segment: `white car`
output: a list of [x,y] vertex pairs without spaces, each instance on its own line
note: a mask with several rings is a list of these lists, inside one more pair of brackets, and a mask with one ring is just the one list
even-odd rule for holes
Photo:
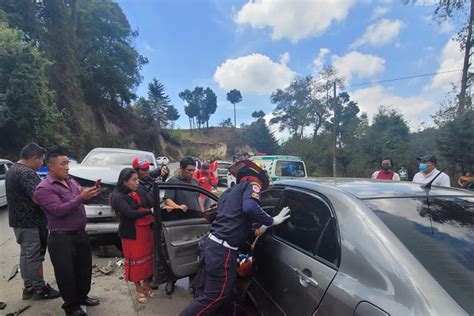
[[114,190],[120,171],[127,167],[132,167],[132,161],[136,158],[150,162],[150,170],[156,169],[155,164],[156,160],[154,154],[151,152],[137,150],[114,148],[96,148],[89,152],[80,164],[70,165],[69,174],[84,187],[90,187],[97,179],[101,179],[101,194],[86,202],[85,208],[87,219],[86,231],[90,236],[105,235],[111,235],[116,236],[118,229],[118,219],[115,213],[110,206],[110,193]]
[[161,156],[156,158],[156,162],[157,166],[166,165],[170,164],[169,163],[169,158],[164,156]]
[[0,159],[0,207],[7,205],[6,191],[5,186],[5,177],[8,170],[13,164],[10,160]]

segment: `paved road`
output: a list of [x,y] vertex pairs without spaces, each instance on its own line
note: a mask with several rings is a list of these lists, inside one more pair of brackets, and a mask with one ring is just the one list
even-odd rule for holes
[[[187,279],[178,281],[174,294],[170,296],[166,295],[163,287],[158,288],[156,297],[150,299],[149,303],[145,305],[138,304],[134,299],[134,286],[125,282],[122,277],[122,268],[117,268],[109,275],[104,275],[100,273],[93,277],[93,283],[90,296],[101,299],[100,306],[87,308],[87,313],[92,316],[105,315],[177,315],[193,300],[187,289]],[[6,309],[0,311],[0,315],[5,315],[28,305],[32,306],[20,315],[64,315],[61,308],[62,300],[58,299],[47,301],[21,301],[22,281],[19,273],[12,281],[7,282],[12,268],[19,261],[19,247],[16,243],[13,231],[8,225],[8,209],[4,206],[0,211],[0,301],[7,304]],[[107,265],[115,256],[119,255],[111,245],[106,247],[98,247],[93,249],[93,265]],[[44,277],[53,287],[57,288],[50,259],[47,257],[44,264]]]

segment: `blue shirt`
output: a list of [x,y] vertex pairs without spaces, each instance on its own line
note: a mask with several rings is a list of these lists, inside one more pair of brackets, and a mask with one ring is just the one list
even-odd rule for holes
[[219,199],[217,215],[211,227],[211,233],[218,238],[224,240],[233,247],[237,247],[246,240],[251,230],[253,222],[259,223],[268,226],[272,225],[274,219],[269,215],[259,206],[260,192],[260,185],[248,181],[244,181],[227,190]]

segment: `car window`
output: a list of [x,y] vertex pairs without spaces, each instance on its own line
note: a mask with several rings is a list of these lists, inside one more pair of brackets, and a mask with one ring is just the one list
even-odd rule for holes
[[261,207],[269,213],[272,213],[274,209],[277,205],[279,201],[283,194],[283,189],[271,189],[263,192],[262,192],[260,199],[261,203]]
[[276,164],[275,175],[278,176],[299,177],[305,177],[305,171],[303,162],[299,161],[292,161],[278,160]]
[[316,255],[335,265],[335,266],[339,266],[339,256],[340,250],[339,243],[335,219],[331,218],[328,222],[324,231],[322,238],[319,240],[316,251]]
[[474,291],[474,197],[431,197],[428,203],[427,198],[377,199],[364,201],[384,223],[437,281],[470,315],[474,315],[474,301],[471,296]]
[[5,164],[1,163],[3,164],[0,164],[0,179],[4,179],[6,174],[7,169],[6,168]]
[[330,210],[325,202],[318,198],[301,192],[293,191],[285,191],[283,201],[281,207],[288,206],[291,210],[291,218],[280,225],[276,226],[274,230],[274,234],[289,243],[313,255],[316,253],[318,242],[324,232],[331,215]]
[[152,156],[148,155],[144,155],[135,153],[113,152],[107,152],[95,151],[90,153],[82,163],[82,165],[89,166],[99,166],[118,165],[122,165],[131,166],[132,162],[135,158],[146,161],[155,166],[155,163]]

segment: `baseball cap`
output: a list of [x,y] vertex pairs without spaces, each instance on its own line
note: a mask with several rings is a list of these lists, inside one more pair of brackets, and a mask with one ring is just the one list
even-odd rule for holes
[[132,162],[132,165],[134,169],[148,169],[150,165],[150,162],[147,161],[142,159],[135,158]]
[[424,156],[417,157],[417,160],[421,162],[432,162],[436,164],[437,163],[437,159],[436,156],[429,154],[428,155],[424,155]]

